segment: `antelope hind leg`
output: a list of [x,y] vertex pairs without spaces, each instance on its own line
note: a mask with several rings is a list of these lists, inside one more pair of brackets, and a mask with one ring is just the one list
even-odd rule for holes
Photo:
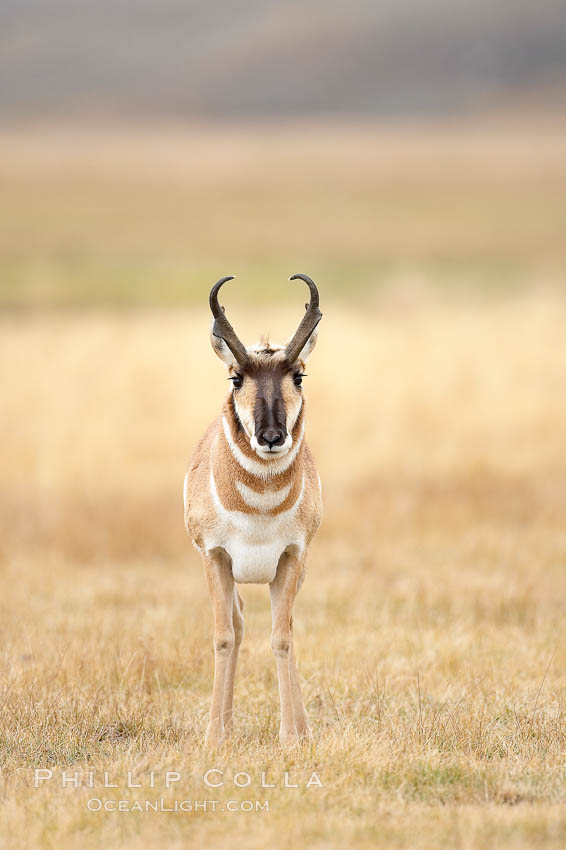
[[291,619],[291,634],[290,657],[290,675],[292,698],[295,725],[297,733],[300,738],[312,738],[312,732],[309,724],[308,715],[305,708],[296,663],[294,644],[294,639],[292,629],[292,617]]
[[223,716],[224,730],[226,735],[231,734],[233,719],[233,695],[236,670],[240,645],[242,641],[244,628],[243,605],[243,601],[235,586],[234,589],[232,619],[234,635],[234,645],[228,662],[225,683]]

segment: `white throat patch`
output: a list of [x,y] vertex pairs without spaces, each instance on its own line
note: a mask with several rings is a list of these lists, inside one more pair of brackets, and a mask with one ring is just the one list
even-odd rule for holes
[[225,416],[223,414],[222,419],[223,432],[229,447],[236,461],[250,474],[266,480],[285,471],[294,461],[301,446],[304,435],[304,420],[297,439],[291,449],[282,458],[270,460],[266,463],[261,463],[245,455],[233,440],[229,424]]

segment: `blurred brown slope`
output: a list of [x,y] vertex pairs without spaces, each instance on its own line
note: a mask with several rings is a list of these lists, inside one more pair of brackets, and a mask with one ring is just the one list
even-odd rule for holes
[[350,298],[354,292],[370,296],[382,282],[414,274],[450,286],[463,282],[489,287],[521,283],[543,276],[563,280],[566,267],[566,125],[554,119],[507,121],[388,124],[370,121],[348,126],[335,122],[258,123],[244,126],[66,130],[46,126],[34,133],[13,130],[0,135],[0,304],[5,307],[170,305],[201,304],[210,282],[227,273],[238,274],[238,299],[255,303],[262,291],[273,291],[281,301],[295,295],[293,287],[282,285],[290,274],[301,269],[324,282],[325,292]]

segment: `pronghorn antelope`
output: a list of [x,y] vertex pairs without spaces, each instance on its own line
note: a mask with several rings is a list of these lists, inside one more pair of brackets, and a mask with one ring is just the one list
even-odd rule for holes
[[272,614],[271,643],[276,662],[281,709],[279,737],[285,747],[310,734],[295,661],[292,631],[292,607],[304,576],[306,551],[321,521],[322,509],[320,480],[304,437],[305,407],[301,386],[305,364],[316,342],[316,330],[321,317],[317,287],[308,276],[299,274],[290,277],[304,281],[310,289],[310,302],[295,334],[286,346],[270,344],[267,339],[247,349],[238,338],[218,302],[219,289],[232,277],[221,278],[211,290],[209,300],[213,316],[211,339],[213,349],[227,367],[232,385],[220,415],[209,427],[194,451],[184,483],[185,527],[202,558],[213,607],[215,671],[207,740],[217,746],[231,730],[234,680],[240,643],[243,635],[243,603],[234,583],[269,583]]

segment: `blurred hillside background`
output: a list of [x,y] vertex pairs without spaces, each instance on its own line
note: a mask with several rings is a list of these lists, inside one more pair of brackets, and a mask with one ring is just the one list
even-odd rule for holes
[[197,2],[73,2],[69,0],[5,0],[0,7],[0,303],[10,307],[105,304],[120,305],[201,303],[210,281],[227,272],[239,274],[239,295],[250,303],[264,287],[286,294],[281,284],[298,267],[324,282],[326,293],[374,292],[383,282],[415,273],[433,281],[496,286],[563,272],[565,259],[566,9],[560,0],[506,2],[497,6],[483,0],[325,3],[314,0],[277,4],[248,0],[234,5]]
[[[414,0],[205,3],[164,0],[0,0],[0,787],[1,840],[6,847],[94,848],[232,847],[236,838],[248,847],[521,848],[566,846],[566,634],[565,628],[566,402],[566,7],[563,1]],[[305,382],[309,437],[322,477],[326,517],[309,553],[308,574],[294,610],[298,661],[315,735],[313,747],[283,756],[277,746],[277,698],[266,587],[245,587],[246,633],[236,687],[235,739],[214,763],[252,772],[319,769],[326,785],[319,797],[272,791],[273,813],[249,817],[101,817],[86,812],[84,794],[51,783],[35,794],[29,777],[34,766],[111,771],[212,766],[202,744],[212,678],[211,613],[199,558],[185,539],[180,489],[190,452],[227,392],[224,370],[209,346],[208,292],[220,275],[238,275],[221,293],[232,323],[247,343],[267,330],[279,342],[294,332],[304,309],[304,287],[286,279],[299,270],[318,281],[324,318]]]

